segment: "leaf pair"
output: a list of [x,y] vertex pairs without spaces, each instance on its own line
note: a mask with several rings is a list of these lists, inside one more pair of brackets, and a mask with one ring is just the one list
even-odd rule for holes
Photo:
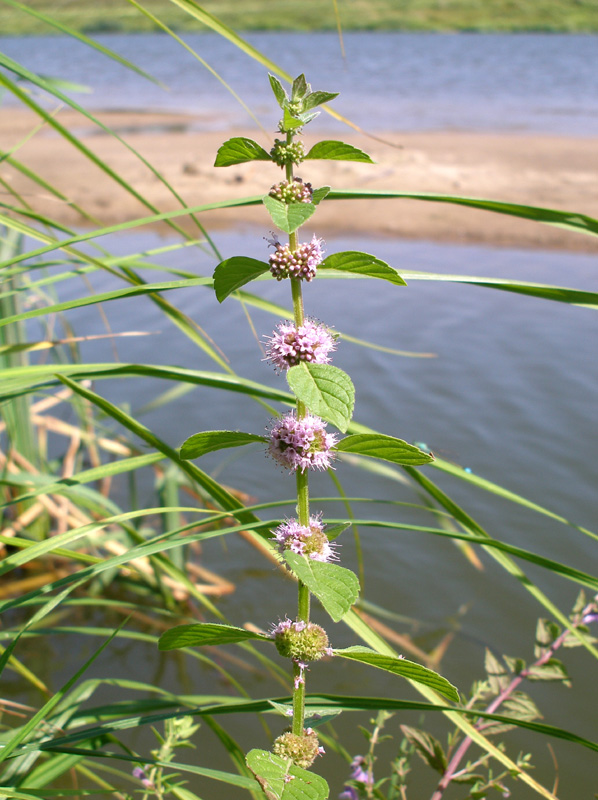
[[[273,161],[271,155],[255,141],[247,137],[233,137],[221,145],[218,150],[214,167],[226,167],[254,161]],[[303,160],[337,160],[367,163],[374,163],[367,153],[349,144],[335,140],[324,140],[315,144],[305,156]]]
[[[363,646],[355,646],[346,648],[332,650],[335,656],[362,663],[428,686],[453,701],[460,702],[457,690],[449,681],[432,670],[406,659],[382,654]],[[223,624],[197,623],[174,627],[162,634],[159,641],[159,649],[163,651],[193,646],[211,646],[244,642],[249,640],[272,641],[269,637],[246,629]],[[336,566],[328,564],[327,567]]]

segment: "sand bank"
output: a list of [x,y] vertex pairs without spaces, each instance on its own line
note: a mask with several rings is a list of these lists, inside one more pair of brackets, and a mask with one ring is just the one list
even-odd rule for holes
[[[333,188],[427,192],[477,197],[549,207],[598,216],[598,138],[457,132],[389,132],[380,136],[393,145],[348,131],[341,138],[369,152],[377,164],[311,161],[298,171],[315,186],[332,184]],[[180,114],[110,112],[97,115],[162,174],[189,206],[264,193],[282,175],[279,169],[259,161],[224,169],[213,168],[216,151],[223,140],[234,135],[250,136],[269,148],[269,138],[259,130],[201,131],[206,121]],[[449,205],[409,200],[384,201],[337,201],[324,204],[318,212],[317,229],[323,236],[345,232],[443,241],[481,243],[502,246],[598,250],[598,239],[549,226]],[[47,125],[23,142],[38,122],[28,111],[5,108],[0,116],[0,151],[15,151],[12,156],[103,223],[110,224],[149,215],[148,210]],[[160,211],[173,210],[181,206],[164,185],[128,148],[68,109],[59,113],[56,119]],[[81,225],[81,217],[68,202],[56,198],[5,161],[0,163],[0,177],[36,210],[66,225]],[[201,218],[209,229],[255,222],[267,230],[271,223],[262,207],[204,213]],[[315,138],[340,138],[321,129]]]

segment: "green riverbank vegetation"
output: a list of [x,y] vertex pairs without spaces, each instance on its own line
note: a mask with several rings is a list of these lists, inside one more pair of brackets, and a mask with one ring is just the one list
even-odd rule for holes
[[[594,0],[438,0],[338,0],[338,18],[333,3],[326,3],[321,0],[288,0],[283,4],[274,4],[269,0],[207,0],[199,6],[236,30],[283,30],[314,31],[335,30],[339,22],[343,30],[368,30],[507,32],[551,32],[586,33],[598,31],[598,8]],[[1,0],[0,27],[2,35],[39,35],[59,31],[50,27],[36,12],[51,15],[57,22],[85,32],[146,32],[157,30],[157,26],[141,12],[136,2],[124,0],[29,0],[26,5],[32,13],[23,13],[25,7],[8,0]],[[206,27],[188,12],[192,5],[184,0],[174,4],[166,0],[147,0],[142,5],[168,25],[178,30],[203,31]]]

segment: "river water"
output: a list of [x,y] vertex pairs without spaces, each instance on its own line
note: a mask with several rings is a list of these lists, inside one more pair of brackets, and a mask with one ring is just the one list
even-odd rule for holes
[[[379,345],[434,357],[393,356],[341,341],[334,363],[351,373],[357,388],[356,419],[385,433],[422,442],[469,473],[499,483],[581,526],[597,528],[595,426],[598,391],[595,311],[469,286],[412,280],[407,288],[391,288],[381,282],[317,280],[307,288],[307,311],[343,332]],[[597,37],[348,34],[346,65],[341,61],[334,36],[253,35],[249,39],[290,71],[305,69],[315,86],[343,91],[337,110],[369,128],[508,130],[598,135]],[[482,673],[484,648],[530,659],[536,620],[543,612],[527,592],[483,553],[483,572],[473,567],[451,542],[425,535],[363,528],[367,599],[393,612],[419,621],[417,627],[390,621],[401,630],[412,630],[422,646],[430,645],[437,632],[455,631],[440,670],[465,691]],[[201,111],[205,126],[245,125],[242,110],[222,95],[217,85],[164,36],[113,36],[100,39],[173,87],[168,94],[102,60],[103,70],[76,48],[69,53],[59,39],[0,41],[0,49],[48,75],[74,78],[94,86],[86,105],[96,108],[147,108]],[[494,276],[595,290],[596,258],[588,255],[356,238],[349,234],[327,241],[327,252],[355,249],[371,252],[401,270]],[[495,537],[591,572],[595,567],[596,542],[575,530],[431,469],[427,473]],[[205,564],[237,584],[236,592],[220,604],[234,625],[250,620],[262,626],[292,609],[292,589],[242,541],[210,542],[204,549]],[[197,388],[164,410],[143,415],[142,421],[174,446],[199,429],[231,428],[261,432],[265,424],[264,410],[237,397]],[[265,363],[240,306],[230,299],[220,308],[209,291],[199,289],[169,296],[213,338],[242,377],[281,385]],[[212,363],[173,328],[167,328],[150,302],[136,297],[106,306],[113,330],[148,330],[153,336],[116,342],[121,360],[212,369]],[[547,721],[596,740],[596,709],[587,673],[594,667],[579,649],[564,654],[574,681],[574,688],[535,686],[532,691]],[[258,448],[204,459],[224,483],[244,489],[259,501],[291,497],[294,482],[275,472]],[[267,122],[271,103],[263,84],[264,70],[236,57],[220,40],[208,35],[186,37]],[[408,697],[398,681],[333,664],[312,670],[310,690]],[[553,740],[560,776],[559,797],[589,799],[598,784],[594,753]],[[398,482],[340,464],[336,472],[348,494],[417,502],[417,497]],[[248,229],[216,234],[222,254],[265,258],[264,231]],[[153,381],[139,382],[133,398],[125,382],[103,381],[95,386],[101,394],[136,409],[166,387]],[[537,568],[524,567],[532,579],[565,611],[575,602],[576,586]],[[515,732],[510,751],[534,749],[538,779],[550,784],[554,775],[552,756],[537,736]],[[180,688],[181,674],[171,658],[159,660],[147,649],[144,680]],[[200,250],[187,249],[157,262],[209,275],[215,261]],[[165,244],[154,233],[117,236],[107,244],[116,252],[131,253]],[[121,647],[113,668],[123,677],[140,674],[142,646]],[[426,524],[419,512],[374,506],[357,509],[358,515]],[[101,317],[84,309],[69,316],[78,335],[102,333]],[[272,281],[254,285],[256,294],[289,307],[288,287]],[[189,674],[185,692],[214,692],[212,672]],[[81,345],[87,361],[112,360],[112,349],[106,341]],[[337,789],[345,774],[339,758],[332,756],[320,766]],[[344,743],[358,753],[365,746],[348,715],[343,728]],[[278,692],[258,678],[247,678],[247,688],[256,697]],[[275,318],[251,311],[259,336],[270,333]],[[313,495],[334,495],[334,486],[325,474],[313,481]],[[250,740],[243,721],[232,721],[233,729],[245,746],[267,744]],[[352,643],[342,625],[331,626],[335,645]],[[198,762],[228,768],[208,740],[210,755]],[[347,533],[342,560],[355,565],[355,551]],[[204,796],[230,798],[237,795],[210,784]],[[430,778],[414,785],[415,797],[430,796]],[[96,290],[115,288],[108,276],[95,278]],[[80,285],[63,286],[61,300],[78,294]],[[419,725],[418,715],[401,715],[401,721]],[[516,784],[513,797],[534,796]],[[326,506],[326,514],[342,514],[338,506]]]
[[[346,60],[342,59],[335,34],[250,34],[246,38],[251,44],[293,75],[303,71],[314,87],[342,93],[333,108],[366,129],[389,130],[455,129],[460,130],[524,131],[580,135],[598,135],[598,35],[454,35],[383,33],[349,33],[345,35]],[[232,96],[222,91],[219,81],[167,35],[104,35],[97,40],[133,62],[169,87],[166,91],[85,46],[60,37],[0,38],[0,50],[40,74],[81,83],[92,90],[92,95],[79,97],[90,108],[165,109],[198,113],[206,126],[249,124],[249,119]],[[233,45],[212,34],[186,34],[185,40],[245,101],[264,123],[273,128],[277,119],[264,67],[248,58]]]

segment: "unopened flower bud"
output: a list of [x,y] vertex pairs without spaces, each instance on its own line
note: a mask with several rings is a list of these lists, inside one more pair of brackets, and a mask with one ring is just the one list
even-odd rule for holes
[[303,735],[298,735],[288,731],[280,735],[273,743],[273,752],[280,757],[287,759],[291,759],[296,766],[306,769],[310,767],[314,762],[317,756],[322,752],[317,735],[311,728],[305,729]]
[[281,656],[292,659],[303,664],[307,662],[319,660],[325,655],[331,654],[328,637],[323,628],[315,623],[300,621],[293,622],[286,618],[273,628],[272,633],[277,650]]
[[288,204],[295,203],[312,203],[313,192],[311,183],[303,183],[302,178],[296,177],[291,181],[282,181],[272,186],[268,195]]
[[289,143],[283,140],[275,139],[274,145],[270,151],[270,155],[272,159],[278,166],[283,167],[289,164],[298,164],[305,158],[305,151],[302,141],[297,141]]

